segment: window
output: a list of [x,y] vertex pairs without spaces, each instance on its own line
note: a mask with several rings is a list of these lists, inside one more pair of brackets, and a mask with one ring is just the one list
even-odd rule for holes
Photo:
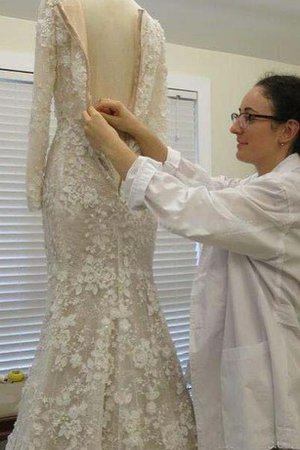
[[0,248],[0,372],[5,373],[12,368],[21,368],[26,370],[30,367],[39,338],[41,325],[43,319],[46,288],[46,267],[41,216],[41,213],[30,213],[27,208],[25,189],[25,175],[28,126],[30,115],[32,92],[32,74],[1,71],[0,76]]
[[[27,210],[25,188],[25,174],[27,143],[27,135],[32,93],[32,74],[2,70],[0,74],[0,295],[0,373],[6,373],[12,369],[19,368],[26,371],[30,368],[38,341],[43,318],[46,293],[46,267],[41,216],[39,212],[32,213]],[[197,247],[192,243],[159,228],[155,256],[154,269],[161,305],[166,317],[183,368],[185,368],[188,355],[189,304],[191,286],[197,254]],[[197,160],[198,111],[197,92],[169,89],[169,141],[172,147],[184,150],[184,156],[192,160]],[[55,129],[54,119],[51,126]]]
[[[159,228],[157,233],[156,250],[154,256],[154,274],[161,306],[166,318],[172,338],[176,348],[183,370],[185,370],[188,359],[189,349],[189,316],[191,289],[194,276],[197,253],[197,246],[193,242]],[[168,142],[171,147],[180,151],[185,158],[196,162],[198,159],[197,155],[198,151],[196,127],[197,121],[197,92],[169,89],[168,94]]]

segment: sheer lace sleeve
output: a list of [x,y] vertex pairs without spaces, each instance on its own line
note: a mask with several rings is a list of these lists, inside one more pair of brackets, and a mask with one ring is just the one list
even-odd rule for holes
[[27,192],[28,206],[30,210],[40,209],[42,204],[42,194],[44,173],[46,154],[49,142],[49,127],[51,103],[56,73],[55,27],[55,0],[42,0],[39,8],[36,37],[35,65],[34,78],[34,88],[32,109],[29,133],[29,142],[27,162]]
[[165,38],[163,30],[158,22],[155,21],[156,34],[155,38],[157,43],[156,50],[157,54],[157,63],[156,69],[150,103],[148,107],[148,113],[146,122],[151,130],[162,140],[166,143],[167,135],[166,137],[167,131],[167,69],[165,57]]

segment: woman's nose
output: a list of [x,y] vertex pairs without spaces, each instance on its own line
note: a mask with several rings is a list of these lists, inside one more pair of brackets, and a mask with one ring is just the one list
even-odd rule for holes
[[240,125],[238,120],[237,120],[235,121],[234,121],[229,129],[229,131],[233,134],[240,134],[244,131]]

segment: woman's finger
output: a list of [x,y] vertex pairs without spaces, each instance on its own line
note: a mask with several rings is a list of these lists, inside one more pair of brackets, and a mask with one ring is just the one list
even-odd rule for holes
[[109,113],[107,113],[103,111],[100,112],[100,113],[105,120],[111,125],[113,125],[113,126],[117,124],[116,116]]
[[120,112],[120,102],[109,99],[101,99],[101,101],[98,101],[95,107],[96,107],[96,110],[100,112],[104,112],[111,115],[118,115]]
[[89,106],[88,110],[88,114],[89,113],[91,117],[99,114],[97,110],[92,106]]
[[83,111],[83,117],[86,123],[90,120],[91,117],[89,113],[87,112],[89,111]]
[[98,112],[103,113],[103,112],[110,115],[115,115],[117,114],[117,110],[108,106],[104,105],[95,105],[95,108]]
[[115,105],[119,103],[117,100],[113,100],[109,98],[100,98],[102,99],[98,99],[97,104],[106,105]]

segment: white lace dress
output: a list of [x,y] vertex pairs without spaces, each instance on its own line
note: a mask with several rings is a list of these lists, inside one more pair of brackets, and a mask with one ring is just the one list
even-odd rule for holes
[[[173,450],[196,449],[195,427],[191,400],[186,390],[174,349],[158,304],[152,276],[152,260],[156,226],[150,213],[145,210],[130,211],[118,190],[118,180],[109,164],[89,147],[83,132],[82,113],[89,100],[89,67],[86,50],[86,38],[80,0],[46,0],[40,7],[37,34],[35,82],[28,162],[28,198],[31,209],[42,208],[49,270],[49,284],[47,310],[40,343],[32,370],[24,389],[17,422],[5,449],[10,450]],[[156,132],[165,127],[165,74],[163,33],[158,23],[141,10],[140,43],[132,110]],[[58,128],[47,156],[50,105],[54,94]]]

